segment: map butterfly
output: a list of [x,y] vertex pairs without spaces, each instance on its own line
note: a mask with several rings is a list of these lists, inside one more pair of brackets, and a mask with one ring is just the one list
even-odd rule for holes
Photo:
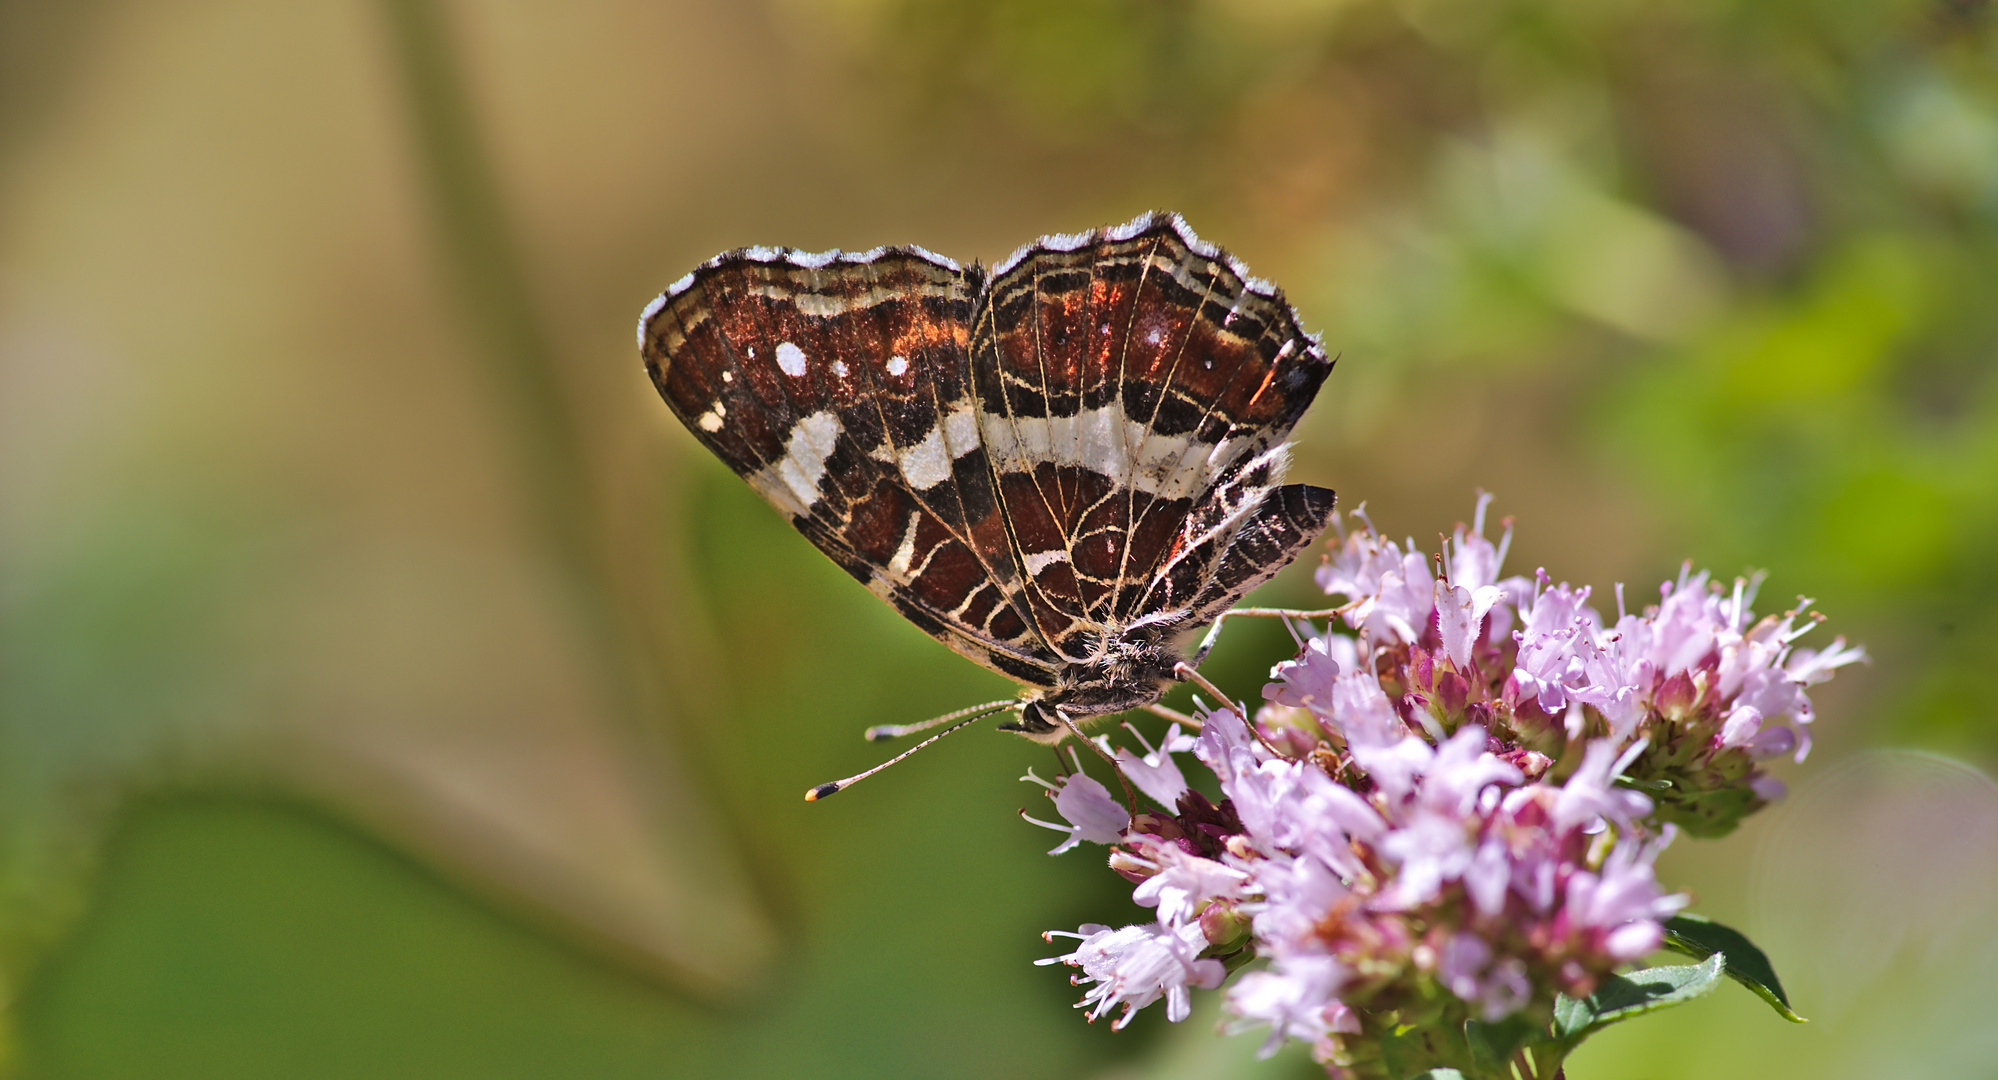
[[723,253],[681,279],[644,310],[637,332],[645,367],[666,402],[692,433],[849,574],[947,647],[1024,685],[1022,699],[993,705],[1020,711],[1003,729],[1055,744],[1079,721],[1152,705],[1181,676],[1189,638],[1294,559],[1330,522],[1336,497],[1326,488],[1283,484],[1290,432],[1333,366],[1277,289],[1195,235],[1177,214],[1147,213],[1122,226],[1040,238],[986,272],[913,246],[817,254],[759,246]]

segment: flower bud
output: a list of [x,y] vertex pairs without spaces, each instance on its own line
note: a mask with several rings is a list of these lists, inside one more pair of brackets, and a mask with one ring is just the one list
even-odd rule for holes
[[1230,946],[1242,941],[1247,937],[1251,927],[1251,922],[1232,901],[1222,900],[1208,904],[1199,917],[1200,928],[1211,946]]
[[1669,721],[1676,723],[1683,721],[1692,710],[1700,694],[1688,672],[1681,671],[1667,678],[1653,695],[1653,705]]
[[1113,849],[1108,857],[1108,866],[1112,870],[1133,883],[1142,883],[1157,872],[1156,865],[1120,849]]
[[1435,697],[1434,701],[1445,717],[1456,717],[1462,715],[1469,700],[1469,683],[1463,676],[1453,671],[1443,671],[1436,680]]

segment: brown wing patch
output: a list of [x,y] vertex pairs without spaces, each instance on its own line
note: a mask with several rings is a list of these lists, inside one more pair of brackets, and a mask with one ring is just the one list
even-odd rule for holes
[[832,558],[926,631],[967,656],[1012,677],[1044,686],[1056,663],[1006,586],[1019,577],[966,402],[954,423],[941,402],[967,397],[967,325],[979,278],[918,250],[892,250],[855,258],[806,256],[776,249],[748,249],[718,257],[660,298],[641,324],[641,352],[662,396],[690,430]]

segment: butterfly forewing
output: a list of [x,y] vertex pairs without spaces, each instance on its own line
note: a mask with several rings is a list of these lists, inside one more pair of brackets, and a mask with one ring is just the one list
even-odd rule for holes
[[1012,468],[1034,482],[1013,485],[1019,495],[1037,494],[1049,518],[1018,534],[1024,560],[1034,560],[1041,610],[1059,626],[1043,625],[1043,632],[1066,634],[1108,618],[1117,586],[1127,568],[1134,486],[1145,481],[1133,473],[1148,435],[1141,420],[1125,408],[1126,364],[1132,360],[1129,338],[1150,256],[1162,242],[1159,228],[1115,236],[1104,230],[1081,237],[1057,237],[1030,247],[994,276],[974,330],[974,360],[985,387],[1003,387],[1004,395],[986,392],[985,399],[1006,409],[1004,433],[1015,448]]
[[[1175,218],[1153,215],[1124,227],[1034,244],[995,271],[972,329],[973,360],[983,403],[999,429],[989,440],[1001,472],[1000,491],[1030,576],[1029,597],[1043,636],[1063,654],[1076,655],[1100,626],[1129,622],[1169,596],[1191,602],[1234,534],[1281,479],[1284,460],[1277,456],[1253,486],[1235,485],[1229,507],[1207,506],[1241,468],[1279,446],[1331,368],[1274,289],[1247,276],[1231,259],[1192,238]],[[1177,589],[1153,587],[1169,565],[1183,581]]]
[[[966,334],[975,286],[954,266],[918,252],[890,250],[856,262],[751,248],[716,258],[661,299],[642,325],[647,366],[667,402],[695,434],[827,554],[921,628],[969,657],[1030,685],[1049,685],[1056,663],[1005,590],[1017,575],[977,440],[952,439],[965,431]],[[974,482],[956,483],[960,471]]]

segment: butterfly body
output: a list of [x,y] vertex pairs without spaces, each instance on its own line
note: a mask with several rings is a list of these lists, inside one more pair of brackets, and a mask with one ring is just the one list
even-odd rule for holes
[[1289,432],[1332,366],[1277,291],[1192,234],[1175,215],[1147,214],[1124,226],[1038,240],[987,273],[914,247],[816,254],[757,247],[718,255],[648,306],[639,328],[640,349],[656,387],[686,427],[847,572],[934,638],[1025,687],[1017,731],[1050,742],[1061,738],[1063,723],[1153,704],[1172,683],[1190,636],[1293,558],[1330,520],[1334,496],[1326,489],[1282,483]]

